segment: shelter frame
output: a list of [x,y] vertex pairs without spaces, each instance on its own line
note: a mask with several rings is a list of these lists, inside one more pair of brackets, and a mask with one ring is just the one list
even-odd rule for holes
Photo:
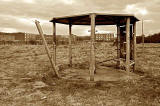
[[[125,64],[126,72],[129,73],[130,73],[130,67],[133,66],[133,71],[135,71],[136,63],[136,22],[139,21],[134,15],[130,14],[110,14],[92,13],[88,13],[90,14],[74,15],[75,16],[57,17],[53,18],[50,22],[54,23],[53,24],[53,40],[54,50],[53,59],[55,62],[56,64],[56,23],[66,24],[69,25],[69,62],[69,66],[72,67],[72,41],[71,43],[72,37],[72,26],[75,25],[90,25],[91,27],[91,34],[90,53],[90,68],[89,66],[90,74],[90,81],[94,81],[94,75],[96,68],[95,48],[95,29],[96,25],[116,25],[117,27],[117,67],[119,67],[120,63],[120,42],[123,42],[119,40],[121,35],[120,32],[120,26],[125,25],[126,27],[126,43],[125,41],[126,47],[126,53]],[[132,52],[133,56],[133,61],[131,64],[131,47],[134,47],[132,48],[133,50]],[[133,33],[130,33],[130,25],[134,26],[133,27]],[[133,39],[133,41],[130,40],[130,35],[132,35]],[[131,46],[132,45],[134,46]]]

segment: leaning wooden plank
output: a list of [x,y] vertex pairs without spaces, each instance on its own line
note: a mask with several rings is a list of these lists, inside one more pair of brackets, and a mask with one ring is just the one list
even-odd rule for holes
[[60,76],[56,67],[55,63],[52,59],[51,54],[47,45],[47,43],[43,34],[42,28],[41,27],[39,23],[40,22],[36,20],[35,23],[37,27],[39,33],[42,39],[43,43],[45,47],[45,49],[47,53],[49,59],[52,66],[53,70],[58,78],[60,78]]

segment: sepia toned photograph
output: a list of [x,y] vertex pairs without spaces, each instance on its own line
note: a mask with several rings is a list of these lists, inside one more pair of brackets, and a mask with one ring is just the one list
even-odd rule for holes
[[160,0],[0,0],[0,106],[160,106],[160,19]]

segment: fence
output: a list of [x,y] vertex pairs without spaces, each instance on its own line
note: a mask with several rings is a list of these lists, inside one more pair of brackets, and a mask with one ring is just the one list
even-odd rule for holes
[[40,41],[19,41],[21,40],[15,41],[16,40],[12,41],[0,41],[0,45],[42,45],[42,42]]

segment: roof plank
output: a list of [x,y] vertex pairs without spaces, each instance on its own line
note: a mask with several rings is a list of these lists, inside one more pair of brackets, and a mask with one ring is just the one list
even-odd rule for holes
[[80,25],[90,25],[90,15],[92,14],[96,14],[96,25],[112,25],[121,24],[125,24],[125,21],[127,17],[130,17],[131,19],[131,23],[132,25],[135,21],[139,21],[138,17],[137,19],[133,14],[114,14],[98,13],[90,13],[86,14],[76,15],[69,16],[59,17],[55,17],[49,22],[54,22],[64,24]]

